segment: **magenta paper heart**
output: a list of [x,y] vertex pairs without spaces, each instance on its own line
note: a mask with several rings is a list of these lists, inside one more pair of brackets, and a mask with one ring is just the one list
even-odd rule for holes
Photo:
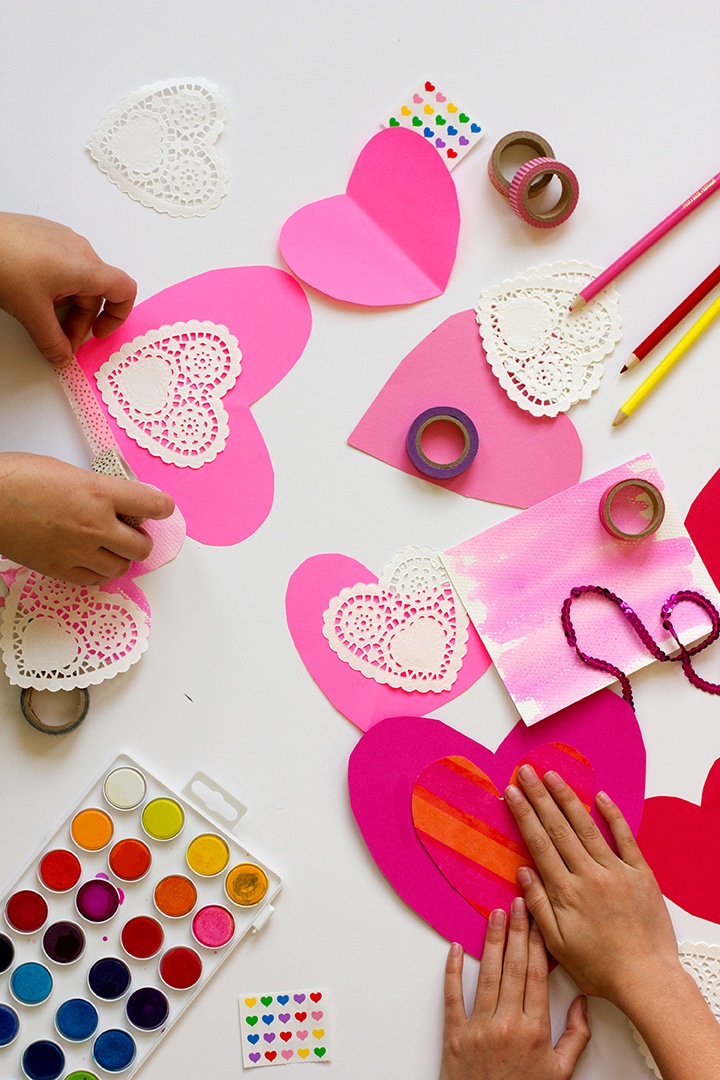
[[[323,635],[323,614],[332,598],[340,594],[343,588],[352,588],[358,582],[377,583],[377,577],[361,563],[341,554],[320,554],[307,559],[291,576],[286,593],[286,612],[289,629],[296,647],[309,672],[335,707],[363,731],[387,717],[400,714],[421,716],[428,708],[428,694],[380,684],[362,675],[338,658]],[[433,707],[438,707],[456,697],[476,682],[490,665],[489,657],[474,628],[469,626],[466,652],[455,682],[450,688],[433,695]]]
[[700,805],[676,797],[660,796],[647,799],[637,839],[643,854],[653,870],[664,895],[686,911],[700,918],[720,924],[720,862],[716,856],[720,822],[720,758],[711,766],[704,783]]
[[720,470],[718,470],[703,488],[690,506],[685,522],[687,530],[716,586],[720,589]]
[[[497,907],[507,908],[518,892],[516,871],[522,866],[534,865],[514,819],[505,806],[503,795],[484,771],[465,758],[454,755],[431,762],[421,771],[413,787],[412,814],[416,834],[440,871],[454,888],[485,918]],[[574,749],[562,743],[549,743],[530,750],[518,762],[511,779],[515,783],[517,768],[528,761],[541,776],[550,769],[557,771],[575,791],[587,809],[591,809],[595,790],[593,766]]]
[[455,183],[439,154],[423,137],[405,128],[391,127],[376,134],[361,151],[348,182],[346,193],[308,204],[292,215],[282,227],[279,241],[281,253],[292,271],[314,288],[336,299],[369,306],[407,305],[439,295],[445,290],[455,259],[460,219]]
[[[612,691],[604,689],[530,728],[519,721],[495,752],[439,721],[423,717],[399,716],[377,723],[360,740],[349,758],[348,779],[351,806],[362,835],[378,866],[400,897],[445,938],[459,942],[471,955],[481,956],[487,920],[445,878],[417,836],[412,815],[412,796],[417,777],[429,765],[442,757],[461,756],[483,771],[500,792],[505,789],[517,765],[545,743],[562,743],[573,747],[593,765],[596,790],[606,790],[621,808],[634,832],[638,827],[642,813],[645,782],[645,748],[634,711]],[[592,812],[607,838],[609,831],[596,813]]]
[[[253,533],[267,517],[273,502],[274,476],[268,450],[249,407],[287,374],[303,352],[312,325],[309,305],[301,286],[289,274],[269,266],[252,266],[210,271],[176,284],[136,306],[124,324],[106,340],[90,339],[79,351],[78,360],[108,418],[122,454],[138,478],[172,494],[186,520],[188,535],[205,543],[219,545],[238,543]],[[161,327],[194,320],[222,325],[236,338],[242,355],[242,370],[221,401],[227,415],[229,432],[224,447],[215,459],[198,468],[183,468],[160,459],[138,444],[113,419],[97,390],[95,372],[123,346]]]
[[[349,444],[409,474],[469,497],[525,508],[579,482],[582,462],[582,445],[573,423],[564,413],[554,418],[536,417],[517,407],[502,389],[487,361],[473,310],[453,314],[425,338],[405,357],[350,435]],[[419,472],[410,461],[406,447],[407,433],[417,415],[434,406],[456,407],[468,415],[478,430],[479,450],[471,465],[461,474],[448,480],[434,480]],[[434,460],[453,460],[451,456]]]

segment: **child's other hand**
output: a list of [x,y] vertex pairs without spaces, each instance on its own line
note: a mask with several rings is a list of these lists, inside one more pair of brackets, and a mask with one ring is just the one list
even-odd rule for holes
[[[39,217],[0,212],[0,306],[24,325],[41,353],[52,363],[62,366],[70,360],[91,330],[95,337],[106,337],[121,325],[132,309],[137,289],[135,281],[121,270],[103,262],[86,240],[65,226]],[[55,307],[68,304],[69,308],[61,327]]]
[[46,575],[81,585],[95,585],[124,574],[132,562],[145,560],[152,549],[152,542],[146,533],[119,520],[118,515],[157,520],[169,517],[175,508],[172,497],[152,487],[133,481],[94,473],[54,459],[33,454],[9,452],[0,455],[0,553],[5,557]]

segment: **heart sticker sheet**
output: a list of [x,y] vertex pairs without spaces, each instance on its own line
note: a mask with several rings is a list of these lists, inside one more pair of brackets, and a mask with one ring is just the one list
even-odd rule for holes
[[[584,665],[566,641],[561,620],[562,604],[575,586],[597,585],[608,589],[628,603],[666,653],[674,650],[675,642],[661,624],[660,612],[667,598],[680,589],[697,589],[718,607],[720,598],[649,455],[645,455],[557,494],[443,553],[447,571],[523,720],[531,725],[614,681],[612,674]],[[596,597],[572,609],[578,641],[583,652],[608,661],[629,674],[654,660],[617,608]],[[605,494],[614,483],[635,478],[647,480],[663,493],[666,517],[657,531],[641,541],[616,540],[603,526],[599,512]],[[689,606],[678,613],[677,628],[686,644],[707,634],[707,621]]]
[[330,1060],[330,1052],[327,990],[314,989],[263,994],[255,993],[242,995],[239,1000],[243,1063],[246,1068],[261,1066],[295,1064]]
[[[480,957],[486,928],[486,913],[498,906],[508,910],[514,896],[521,894],[514,875],[518,865],[531,864],[513,819],[504,804],[503,792],[522,762],[532,762],[541,770],[555,766],[575,784],[581,799],[592,807],[596,792],[604,789],[619,806],[635,833],[642,814],[645,783],[645,749],[634,711],[620,698],[607,688],[529,729],[520,720],[495,752],[442,722],[425,717],[398,716],[381,721],[363,735],[349,758],[348,779],[351,806],[361,833],[377,865],[401,898],[446,939],[459,942],[469,954]],[[608,829],[593,808],[593,815],[608,839]]]
[[137,305],[122,326],[110,338],[88,340],[78,352],[78,361],[112,429],[120,452],[138,478],[172,494],[186,521],[189,536],[204,543],[218,545],[236,544],[256,531],[271,510],[275,480],[268,449],[249,407],[282,379],[302,355],[311,330],[311,312],[300,284],[284,271],[265,266],[213,270],[178,283]]
[[433,145],[448,168],[452,170],[477,143],[482,133],[482,126],[438,86],[430,80],[422,80],[383,123],[388,127],[405,127],[419,134]]
[[289,217],[280,231],[280,251],[287,264],[302,281],[335,299],[372,307],[406,305],[443,294],[455,260],[460,220],[455,184],[434,147],[421,136],[398,126],[378,132],[363,148],[352,171],[346,192],[306,205]]

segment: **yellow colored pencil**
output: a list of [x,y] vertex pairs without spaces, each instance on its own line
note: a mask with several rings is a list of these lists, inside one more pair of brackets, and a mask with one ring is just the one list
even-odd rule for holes
[[617,426],[626,420],[674,365],[685,353],[716,317],[720,312],[720,297],[718,297],[706,310],[674,347],[653,370],[621,407],[614,418],[612,426]]

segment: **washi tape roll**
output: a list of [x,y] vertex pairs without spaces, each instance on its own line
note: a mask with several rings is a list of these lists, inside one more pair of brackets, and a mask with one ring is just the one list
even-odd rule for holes
[[[504,175],[501,166],[501,159],[506,150],[519,146],[527,147],[532,151],[531,158],[534,159],[538,157],[553,158],[555,153],[549,143],[541,136],[533,132],[525,131],[515,131],[504,136],[495,146],[488,163],[488,172],[489,178],[494,188],[505,197],[509,199],[511,180]],[[550,182],[553,176],[545,175],[534,181],[529,192],[529,197],[534,197],[544,189]]]
[[[664,518],[665,512],[665,504],[661,492],[654,484],[641,478],[631,478],[619,482],[608,489],[602,497],[599,506],[600,520],[609,534],[618,539],[626,541],[644,539],[658,530]],[[646,525],[635,531],[631,531],[626,527],[621,527],[613,516],[613,505],[618,495],[629,488],[634,488],[644,493],[648,498],[652,513],[649,521],[643,517],[639,517],[640,522],[645,521]]]
[[54,724],[45,722],[38,716],[34,704],[34,689],[28,686],[22,690],[20,702],[23,715],[29,724],[37,730],[46,734],[57,735],[65,734],[75,729],[82,723],[86,716],[89,708],[89,691],[85,688],[75,688],[70,691],[64,691],[65,695],[74,694],[77,698],[77,709],[66,722]]
[[[406,445],[408,455],[414,466],[425,475],[437,479],[449,479],[458,475],[467,469],[472,463],[477,453],[479,443],[477,430],[472,420],[462,411],[453,407],[433,407],[419,414],[413,422],[408,432]],[[423,450],[421,443],[423,434],[430,425],[439,421],[444,421],[452,424],[462,433],[464,444],[462,452],[455,460],[445,463],[431,460]]]
[[[537,158],[530,161],[520,168],[511,181],[509,199],[514,212],[529,225],[539,228],[552,228],[566,221],[575,209],[579,195],[579,185],[576,175],[568,166],[552,158]],[[531,185],[545,175],[550,180],[556,175],[560,181],[562,190],[557,204],[548,210],[542,211],[533,209],[530,205]]]

